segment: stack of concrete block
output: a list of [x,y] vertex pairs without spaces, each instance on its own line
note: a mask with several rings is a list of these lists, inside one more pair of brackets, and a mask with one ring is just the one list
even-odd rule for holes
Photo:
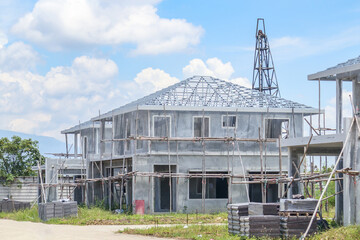
[[[280,209],[279,213],[281,217],[280,218],[280,230],[283,238],[287,238],[300,237],[306,230],[311,220],[313,212],[316,207],[317,201],[316,199],[280,199]],[[315,233],[317,229],[317,222],[316,215],[309,231],[309,235]]]
[[77,202],[75,201],[68,201],[64,202],[58,201],[60,202],[56,202],[40,203],[39,206],[38,212],[41,220],[46,221],[52,218],[61,218],[71,216],[77,216],[77,210],[78,212],[77,206]]
[[240,204],[228,204],[228,230],[230,234],[237,235],[253,237],[260,237],[264,236],[279,237],[280,235],[280,219],[278,214],[279,208],[279,204],[269,203],[271,204],[253,203],[244,203]]
[[28,202],[24,202],[9,200],[2,200],[0,203],[0,212],[11,212],[25,209],[30,208],[30,203]]

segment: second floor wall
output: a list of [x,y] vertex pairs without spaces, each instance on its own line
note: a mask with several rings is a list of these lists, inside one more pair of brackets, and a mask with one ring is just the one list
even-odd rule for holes
[[[284,138],[295,137],[301,137],[303,134],[303,114],[281,113],[228,112],[179,111],[135,111],[133,112],[113,116],[113,121],[103,122],[100,129],[85,131],[82,132],[82,139],[86,136],[88,145],[87,149],[89,154],[101,154],[108,155],[112,153],[113,156],[130,155],[135,153],[166,152],[170,149],[171,152],[196,152],[200,153],[204,150],[200,141],[170,141],[169,147],[165,137],[174,138],[192,138],[194,139],[203,137],[215,138],[232,137],[248,139],[269,138],[277,138],[280,136]],[[223,141],[210,141],[206,143],[206,151],[219,152],[223,152],[232,151],[234,147]],[[252,153],[259,150],[259,144],[256,142],[239,142],[237,146],[240,151]],[[133,140],[125,140],[123,139],[136,136],[165,138],[163,141]],[[267,143],[267,151],[277,153],[276,143]],[[112,142],[108,140],[116,139]]]

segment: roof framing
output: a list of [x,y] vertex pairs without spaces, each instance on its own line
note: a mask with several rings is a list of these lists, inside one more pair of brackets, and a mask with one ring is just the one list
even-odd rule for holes
[[178,83],[116,109],[92,119],[94,121],[110,118],[111,116],[123,113],[130,112],[137,110],[164,110],[189,111],[201,111],[204,110],[209,111],[260,112],[290,112],[314,114],[320,111],[305,105],[267,94],[219,79],[208,76],[194,76]]

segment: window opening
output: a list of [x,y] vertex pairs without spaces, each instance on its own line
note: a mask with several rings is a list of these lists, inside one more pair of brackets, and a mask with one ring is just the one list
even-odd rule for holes
[[286,139],[284,138],[288,138],[289,134],[289,119],[265,119],[265,138],[278,138],[281,134],[281,138]]
[[[206,185],[205,198],[208,199],[227,199],[228,197],[228,183],[227,178],[206,178]],[[201,199],[202,197],[202,178],[200,177],[198,178],[190,178],[189,181],[189,198],[192,199]],[[207,172],[205,173],[220,174],[227,174],[227,172]],[[195,173],[200,173],[198,172],[190,172],[190,174]]]
[[194,126],[193,124],[194,130],[194,137],[209,137],[209,117],[194,117]]
[[236,123],[237,125],[236,120],[237,120],[236,116],[230,116],[224,115],[226,116],[222,116],[222,127],[227,128],[227,127],[232,128],[236,128]]

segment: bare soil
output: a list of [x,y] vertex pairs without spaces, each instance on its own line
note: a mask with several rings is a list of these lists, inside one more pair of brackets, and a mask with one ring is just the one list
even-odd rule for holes
[[158,238],[135,235],[131,235],[120,233],[115,233],[116,231],[125,229],[126,228],[145,228],[154,226],[140,225],[99,225],[80,226],[70,225],[58,225],[38,223],[28,222],[21,222],[10,220],[0,219],[0,239],[3,240],[71,240],[75,239],[78,240],[128,240],[167,240],[164,238]]

